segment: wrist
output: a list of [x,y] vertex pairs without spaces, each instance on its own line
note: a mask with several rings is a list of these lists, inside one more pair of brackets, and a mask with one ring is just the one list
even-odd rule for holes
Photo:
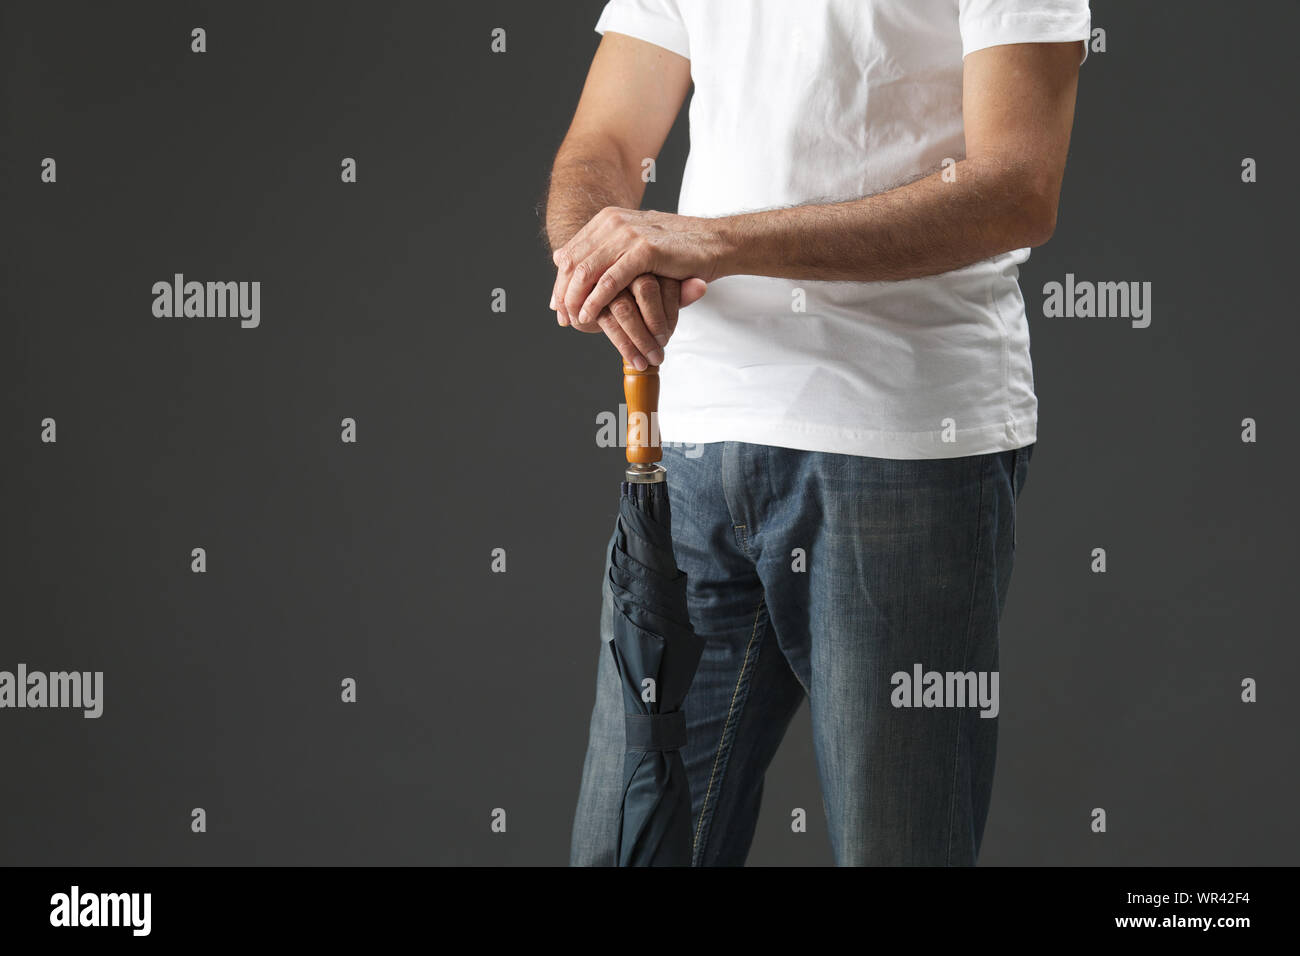
[[703,230],[702,255],[703,260],[698,277],[711,281],[741,272],[738,263],[739,243],[737,238],[736,217],[732,216],[702,219]]

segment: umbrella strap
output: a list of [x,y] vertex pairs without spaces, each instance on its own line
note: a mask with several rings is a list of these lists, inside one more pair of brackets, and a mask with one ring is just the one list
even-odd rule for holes
[[625,715],[626,743],[626,751],[670,751],[683,749],[687,741],[685,713],[680,710],[665,714],[641,715]]

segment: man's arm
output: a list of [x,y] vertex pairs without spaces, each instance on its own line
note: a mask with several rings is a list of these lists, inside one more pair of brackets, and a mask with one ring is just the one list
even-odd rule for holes
[[562,306],[576,316],[601,307],[634,276],[646,271],[674,277],[697,276],[709,280],[736,273],[797,279],[872,281],[908,279],[946,272],[1009,250],[1042,244],[1052,235],[1073,119],[1079,64],[1078,42],[998,45],[966,56],[963,85],[966,155],[944,176],[942,170],[902,187],[852,201],[809,205],[716,218],[686,217],[616,208],[605,209],[563,247],[556,257],[582,268],[563,268]]
[[[604,35],[593,60],[573,121],[553,163],[546,205],[546,232],[552,251],[562,248],[600,209],[611,206],[637,208],[643,196],[642,161],[657,156],[680,110],[690,86],[689,60],[658,46],[610,31]],[[640,368],[662,362],[662,347],[674,327],[681,294],[680,281],[641,274],[633,277],[601,306],[597,321],[574,326],[584,331],[604,331],[626,360]],[[570,324],[570,318],[563,309],[556,309],[560,325]]]

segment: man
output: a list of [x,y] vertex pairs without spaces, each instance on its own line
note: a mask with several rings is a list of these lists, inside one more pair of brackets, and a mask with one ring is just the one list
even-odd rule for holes
[[[610,0],[596,25],[601,41],[551,178],[546,221],[557,273],[551,304],[560,325],[604,334],[634,366],[661,365],[660,434],[669,473],[676,557],[688,577],[691,618],[706,651],[685,705],[689,742],[683,753],[692,790],[695,865],[741,865],[752,841],[765,772],[792,716],[807,695],[830,840],[837,864],[971,864],[978,857],[992,784],[996,743],[998,631],[1015,549],[1015,507],[1037,436],[1037,412],[1018,264],[1052,235],[1090,22],[1087,0]],[[624,743],[622,692],[604,647],[571,852],[572,864],[609,864],[614,858]],[[643,162],[656,156],[692,84],[690,143],[677,214],[640,210]],[[608,590],[601,637],[610,640]]]

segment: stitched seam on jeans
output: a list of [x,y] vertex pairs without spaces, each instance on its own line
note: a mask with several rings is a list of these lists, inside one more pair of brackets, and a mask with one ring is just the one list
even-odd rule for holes
[[693,842],[693,857],[701,844],[701,837],[704,831],[704,826],[709,809],[709,803],[722,754],[728,742],[728,738],[733,726],[733,717],[735,713],[737,700],[749,666],[750,656],[757,634],[757,626],[766,600],[761,600],[756,610],[749,640],[746,647],[745,654],[723,726],[705,794],[702,804],[696,832]]
[[[986,511],[984,499],[986,483],[985,479],[990,459],[986,456],[980,474],[974,567],[972,577],[972,585],[965,639],[961,664],[964,673],[967,669],[974,618],[975,604],[979,593],[982,535],[986,521]],[[953,746],[952,779],[948,825],[948,842],[945,858],[945,865],[951,866],[955,808],[957,796],[958,768],[963,728],[967,710],[963,708],[958,710],[956,723],[957,731]]]

